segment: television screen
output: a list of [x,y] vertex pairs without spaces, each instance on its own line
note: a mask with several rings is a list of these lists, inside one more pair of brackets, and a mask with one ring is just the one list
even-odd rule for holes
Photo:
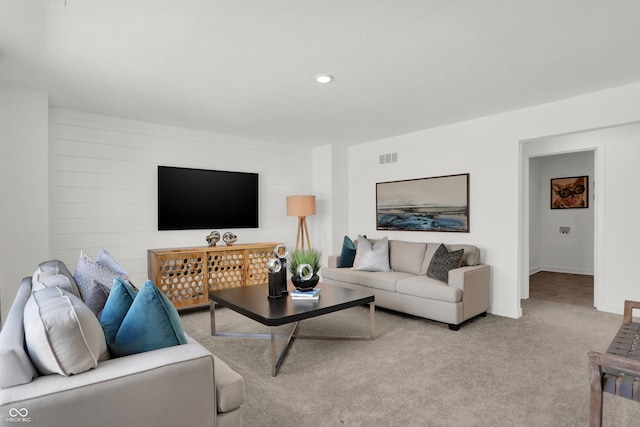
[[250,173],[158,166],[158,230],[246,228],[258,228],[258,174]]

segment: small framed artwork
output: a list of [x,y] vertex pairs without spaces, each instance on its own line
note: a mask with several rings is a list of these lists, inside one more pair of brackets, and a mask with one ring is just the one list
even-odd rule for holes
[[376,183],[376,225],[378,230],[421,231],[458,232],[469,232],[469,173],[464,174]]
[[579,176],[577,177],[551,178],[551,209],[589,208],[588,185],[588,176]]

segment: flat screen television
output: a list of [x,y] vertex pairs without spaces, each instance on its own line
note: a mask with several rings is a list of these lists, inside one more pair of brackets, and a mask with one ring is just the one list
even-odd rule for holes
[[237,228],[258,228],[259,209],[258,200],[259,189],[258,184],[258,174],[252,173],[197,169],[163,166],[158,166],[158,230],[216,229]]

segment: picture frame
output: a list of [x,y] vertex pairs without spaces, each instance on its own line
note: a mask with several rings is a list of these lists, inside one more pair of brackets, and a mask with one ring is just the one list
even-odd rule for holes
[[550,181],[550,209],[564,209],[589,208],[589,176],[573,176],[575,177],[552,178]]
[[376,183],[376,230],[417,231],[450,232],[469,232],[469,173]]

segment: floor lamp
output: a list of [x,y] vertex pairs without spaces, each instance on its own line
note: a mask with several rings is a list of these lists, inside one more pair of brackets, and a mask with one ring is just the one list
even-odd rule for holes
[[304,250],[305,240],[306,239],[308,251],[311,251],[310,239],[306,221],[306,217],[316,214],[316,200],[314,195],[296,195],[287,197],[287,216],[298,216],[298,222],[296,240],[296,251],[301,246],[302,250]]

